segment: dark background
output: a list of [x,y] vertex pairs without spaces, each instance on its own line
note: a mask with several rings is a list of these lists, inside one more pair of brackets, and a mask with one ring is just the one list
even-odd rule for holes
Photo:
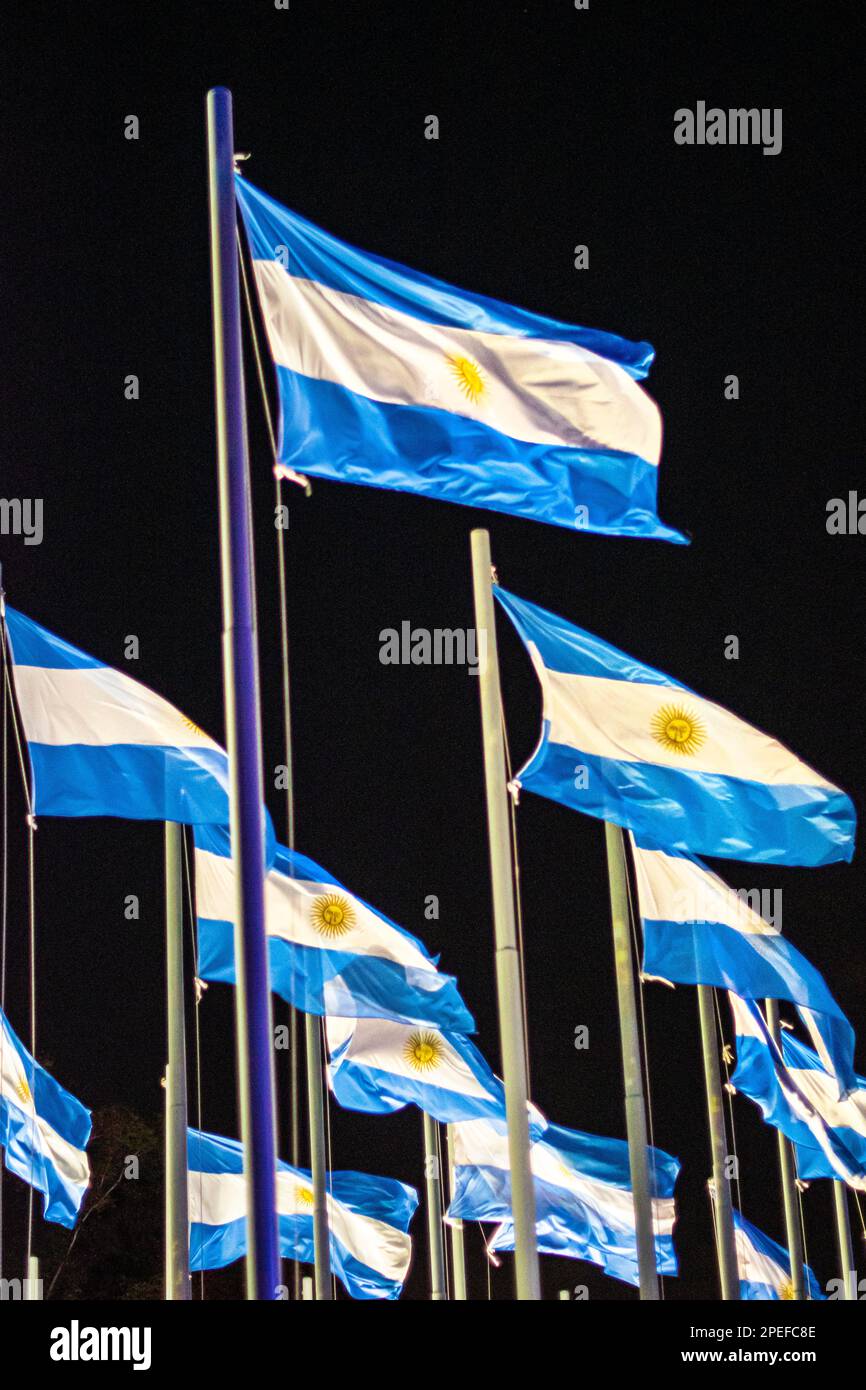
[[[45,498],[45,543],[0,538],[8,600],[64,637],[160,691],[217,738],[223,733],[204,120],[205,89],[220,82],[234,90],[237,140],[254,183],[343,238],[456,283],[570,321],[651,340],[658,353],[648,384],[665,417],[659,513],[694,536],[691,548],[596,537],[396,494],[315,481],[310,501],[290,487],[289,590],[299,847],[440,953],[478,1019],[480,1046],[498,1068],[477,688],[464,669],[381,666],[380,629],[472,625],[468,531],[488,524],[502,582],[661,668],[777,736],[861,803],[866,785],[862,718],[863,537],[826,534],[826,503],[862,484],[862,401],[858,115],[861,30],[854,6],[715,3],[571,4],[336,3],[324,0],[169,5],[43,4],[20,16],[6,46],[4,93],[2,495]],[[161,826],[44,819],[37,830],[38,1050],[60,1081],[91,1107],[126,1104],[159,1123],[164,1046]],[[553,1120],[601,1134],[625,1135],[602,825],[527,794],[519,810],[533,1095]],[[706,1179],[709,1167],[694,990],[646,988],[655,1142],[684,1161],[678,1189],[680,1277],[666,1281],[667,1298],[716,1297]],[[851,864],[816,870],[719,865],[733,886],[783,888],[785,933],[819,966],[858,1030],[866,1026],[862,854]],[[272,475],[253,371],[248,376],[267,769],[282,762]],[[334,1164],[422,1182],[420,1112],[387,1118],[331,1110]],[[681,148],[673,142],[673,111],[703,99],[710,105],[784,107],[783,152],[772,159],[754,147]],[[204,1128],[236,1136],[232,990],[213,984],[200,1010]],[[745,1099],[735,1103],[744,1213],[776,1239],[784,1239],[774,1137]],[[13,1027],[28,1036],[24,811],[13,779],[7,1008]],[[515,765],[535,746],[539,692],[522,647],[501,627],[504,693]],[[830,1185],[805,1194],[808,1253],[822,1283],[836,1274]],[[545,1295],[584,1282],[595,1299],[633,1299],[635,1292],[584,1264],[544,1259]],[[17,1273],[20,1184],[7,1176],[7,1269]],[[467,1235],[471,1293],[487,1296],[487,1268],[478,1227]],[[407,1297],[426,1296],[421,1213]],[[214,1297],[238,1292],[236,1272],[207,1276]],[[493,1297],[511,1296],[509,1258],[492,1276]],[[141,896],[141,921],[123,919],[126,894]],[[287,1153],[284,1057],[280,1076],[282,1152]],[[124,400],[125,374],[141,377],[141,400]],[[140,637],[140,661],[124,663],[125,635]],[[575,244],[590,246],[590,270],[573,269]],[[740,376],[741,400],[723,399],[726,374]],[[423,919],[425,895],[439,895],[440,921]],[[590,1026],[590,1051],[574,1050],[576,1025]],[[140,140],[123,139],[126,115],[140,116]],[[424,139],[426,115],[440,117],[439,142]],[[723,658],[729,634],[740,637],[739,661]]]

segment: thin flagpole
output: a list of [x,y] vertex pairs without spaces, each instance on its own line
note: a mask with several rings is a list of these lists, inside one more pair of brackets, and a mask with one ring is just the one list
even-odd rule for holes
[[833,1181],[833,1190],[836,1225],[841,1271],[845,1300],[856,1301],[858,1296],[857,1286],[857,1278],[854,1259],[846,1183],[837,1179]]
[[725,1301],[739,1301],[739,1279],[730,1184],[727,1168],[728,1153],[723,1094],[719,1065],[713,991],[708,985],[698,985],[697,990],[707,1110],[711,1147],[713,1178],[713,1202],[715,1217],[717,1255],[722,1296]]
[[330,1264],[326,1152],[324,1117],[323,1059],[320,1018],[305,1012],[306,1071],[307,1075],[311,1172],[314,1202],[313,1214],[315,1299],[327,1301],[332,1299]]
[[425,1110],[423,1116],[424,1160],[430,1284],[430,1297],[433,1302],[446,1300],[445,1273],[445,1254],[443,1234],[440,1162],[438,1148],[437,1123]]
[[640,1292],[641,1300],[658,1300],[660,1295],[656,1264],[648,1160],[647,1120],[635,995],[634,973],[629,915],[627,872],[623,836],[620,827],[606,822],[605,827],[616,981],[624,1081],[626,1124],[636,1230]]
[[[449,1224],[450,1241],[452,1261],[452,1284],[454,1301],[467,1301],[467,1294],[465,1255],[464,1228],[463,1220],[450,1219]],[[455,1166],[453,1125],[449,1123],[446,1127],[446,1135],[449,1181],[449,1199],[453,1202],[455,1194]]]
[[[792,1146],[781,1130],[777,1130],[777,1141],[786,1233],[786,1241],[789,1253],[792,1296],[794,1300],[804,1300],[805,1294],[803,1237],[796,1186],[796,1171]],[[778,1001],[774,999],[765,999],[765,1005],[768,1028],[776,1043],[781,1047],[781,1034]]]
[[264,911],[264,831],[259,686],[252,576],[251,526],[236,235],[232,101],[227,88],[209,90],[207,101],[209,196],[218,459],[225,716],[230,777],[231,848],[236,869],[235,990],[241,1123],[247,1194],[247,1297],[272,1301],[277,1295],[279,1268],[276,1210],[276,1172],[272,1026]]
[[531,1169],[529,1126],[527,1103],[529,1094],[520,948],[516,929],[515,890],[501,713],[501,697],[493,595],[489,532],[478,528],[471,533],[474,604],[480,659],[478,680],[480,699],[494,926],[497,997],[506,1110],[515,1244],[515,1277],[517,1300],[538,1300],[541,1296],[535,1217],[535,1196]]
[[165,825],[165,890],[166,982],[168,1060],[165,1088],[165,1298],[170,1301],[190,1299],[187,1153],[187,1104],[186,1049],[184,1002],[182,872],[183,828],[179,824],[168,821]]

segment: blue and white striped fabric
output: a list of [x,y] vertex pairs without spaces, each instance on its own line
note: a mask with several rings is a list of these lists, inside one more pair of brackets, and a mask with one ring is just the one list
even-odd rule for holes
[[6,1168],[42,1194],[45,1219],[70,1228],[74,1226],[90,1179],[90,1171],[86,1148],[91,1132],[91,1113],[43,1069],[28,1052],[13,1031],[4,1015],[0,1011],[0,1144],[4,1148]]
[[[299,1010],[320,1015],[359,1017],[380,1016],[415,1024],[429,1024],[460,1032],[474,1032],[474,1021],[461,998],[454,978],[440,973],[420,942],[347,890],[326,871],[305,856],[278,846],[274,863],[265,879],[265,910],[272,989]],[[230,855],[229,836],[225,828],[195,826],[195,872],[199,951],[199,974],[202,979],[235,983],[234,946],[234,867]]]
[[[822,1176],[830,1175],[862,1190],[866,1190],[866,1174],[864,1170],[863,1117],[855,1099],[839,1101],[834,1078],[818,1066],[817,1070],[804,1065],[802,1053],[809,1053],[792,1039],[787,1039],[787,1053],[783,1053],[771,1035],[758,1005],[730,993],[729,998],[733,1014],[736,1037],[737,1066],[731,1080],[734,1088],[754,1101],[760,1108],[765,1122],[778,1129],[800,1148],[818,1150],[822,1156]],[[788,1056],[798,1063],[794,1068],[787,1065]]]
[[[535,1192],[538,1247],[541,1252],[586,1260],[600,1265],[608,1275],[635,1285],[639,1284],[634,1210],[627,1145],[624,1141],[601,1138],[549,1124],[543,1135],[533,1139],[530,1150]],[[514,1249],[507,1129],[501,1121],[478,1119],[454,1125],[454,1195],[448,1213],[449,1218],[500,1223],[487,1248],[494,1250]],[[672,1236],[675,1213],[673,1191],[680,1165],[678,1161],[657,1148],[648,1150],[657,1269],[661,1274],[676,1274],[677,1265]]]
[[764,862],[815,865],[853,857],[856,816],[851,800],[774,740],[714,703],[552,613],[496,587],[493,591],[525,642],[543,691],[543,728],[538,747],[514,780],[529,790],[651,838],[677,853],[694,853]]
[[[818,1055],[785,1030],[782,1034],[782,1053],[787,1070],[798,1089],[813,1106],[844,1150],[856,1160],[859,1181],[854,1185],[866,1187],[866,1077],[855,1075],[855,1085],[842,1100],[836,1094],[835,1079],[826,1069]],[[820,1178],[836,1178],[840,1176],[823,1150],[810,1139],[809,1143],[796,1144],[798,1175],[805,1180]]]
[[277,374],[281,409],[279,460],[287,468],[352,483],[411,492],[605,534],[658,538],[682,544],[684,537],[661,522],[655,513],[662,424],[657,406],[636,383],[646,375],[654,353],[648,345],[562,323],[465,291],[347,245],[284,207],[240,177],[235,186],[249,241],[259,298]]
[[388,1114],[413,1103],[443,1123],[481,1116],[505,1117],[504,1087],[473,1043],[458,1033],[418,1027],[384,1019],[349,1019],[328,1017],[326,1029],[330,1058],[329,1085],[339,1103],[347,1109]]
[[[412,1246],[408,1228],[419,1201],[415,1189],[399,1181],[353,1172],[331,1172],[327,1199],[331,1268],[353,1299],[398,1299],[409,1268]],[[190,1228],[190,1269],[195,1271],[225,1267],[246,1254],[246,1199],[242,1145],[236,1141],[190,1129],[188,1137],[188,1185]],[[310,1173],[277,1160],[277,1207],[280,1252],[283,1258],[312,1263],[314,1255],[312,1179]]]
[[[777,1300],[793,1300],[790,1258],[787,1250],[772,1240],[734,1209],[733,1213],[739,1276],[740,1298],[745,1301]],[[821,1300],[825,1297],[811,1269],[805,1266],[808,1288],[808,1297],[812,1300]]]
[[31,758],[35,815],[108,816],[135,819],[229,824],[227,755],[210,737],[161,697],[133,679],[87,655],[12,608],[7,608],[6,617],[14,663],[14,684]]
[[644,939],[643,973],[677,983],[722,987],[748,999],[784,999],[797,1006],[803,1020],[818,1041],[836,1077],[839,1095],[855,1085],[853,1028],[831,994],[822,976],[782,934],[697,858],[671,854],[652,841],[631,837]]

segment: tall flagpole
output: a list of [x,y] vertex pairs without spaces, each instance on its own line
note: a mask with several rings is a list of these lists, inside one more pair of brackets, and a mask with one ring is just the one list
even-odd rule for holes
[[[792,1296],[793,1300],[803,1300],[805,1295],[803,1237],[796,1186],[796,1172],[792,1145],[781,1130],[777,1130],[777,1140],[786,1232],[786,1241],[789,1253]],[[777,1045],[781,1046],[781,1034],[778,1001],[774,999],[765,999],[765,1005],[768,1028]]]
[[175,822],[165,822],[165,890],[166,980],[168,1058],[165,1087],[165,1298],[170,1301],[190,1299],[187,1154],[187,1096],[183,953],[182,859],[183,827]]
[[505,1091],[514,1232],[516,1293],[519,1300],[537,1300],[541,1297],[527,1103],[529,1095],[521,959],[516,926],[515,893],[503,735],[489,532],[478,528],[471,533],[475,620],[480,652],[479,685],[493,907],[497,995],[503,1076]]
[[699,983],[697,989],[707,1109],[711,1145],[713,1180],[713,1207],[715,1215],[717,1254],[722,1296],[727,1301],[739,1300],[739,1278],[730,1184],[727,1168],[728,1154],[723,1095],[719,1065],[713,989]]
[[648,1162],[648,1138],[640,1043],[636,1009],[626,861],[622,829],[606,821],[605,828],[615,967],[624,1080],[626,1124],[636,1230],[640,1293],[642,1300],[659,1300]]
[[207,101],[209,195],[223,614],[224,703],[230,778],[231,847],[236,871],[235,934],[237,1043],[241,1122],[247,1197],[247,1298],[270,1300],[276,1298],[279,1272],[276,1208],[276,1169],[271,1008],[264,912],[264,823],[258,668],[252,582],[251,525],[236,234],[232,104],[230,91],[220,87],[209,90]]
[[330,1263],[326,1152],[324,1120],[323,1062],[321,1039],[321,1024],[318,1016],[305,1012],[306,1067],[308,1096],[311,1173],[314,1200],[313,1215],[315,1300],[328,1300],[332,1298]]
[[[452,1259],[452,1296],[455,1301],[467,1301],[464,1237],[464,1225],[462,1220],[452,1219],[449,1223],[450,1242]],[[453,1202],[455,1194],[455,1162],[453,1124],[447,1124],[446,1129],[449,1184],[449,1200]]]
[[838,1179],[833,1181],[833,1193],[841,1272],[845,1299],[851,1301],[856,1301],[858,1297],[857,1278],[854,1259],[846,1184]]
[[429,1262],[431,1291],[430,1296],[432,1301],[442,1301],[446,1299],[444,1238],[443,1240],[441,1167],[439,1158],[437,1124],[433,1117],[423,1110],[424,1162]]

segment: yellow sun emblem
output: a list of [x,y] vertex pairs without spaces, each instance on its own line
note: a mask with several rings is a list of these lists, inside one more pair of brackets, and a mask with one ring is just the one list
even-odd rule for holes
[[476,404],[486,392],[486,383],[480,367],[473,359],[459,354],[447,356],[447,361],[461,391],[471,403]]
[[667,750],[683,756],[692,756],[701,747],[705,740],[705,728],[701,720],[689,710],[680,705],[664,705],[657,711],[652,720],[652,737]]
[[314,1206],[314,1195],[312,1190],[308,1187],[301,1187],[296,1189],[295,1194],[295,1203],[298,1209],[312,1210]]
[[26,1078],[22,1076],[15,1081],[15,1091],[22,1103],[29,1105],[32,1100],[32,1094]]
[[203,737],[207,737],[203,730],[193,721],[185,716],[181,715],[182,721],[185,726],[190,732]]
[[412,1069],[419,1072],[431,1071],[437,1067],[442,1057],[442,1050],[439,1038],[434,1034],[427,1031],[412,1033],[405,1043],[403,1051],[405,1060]]
[[331,938],[339,938],[351,931],[357,921],[355,911],[348,899],[338,894],[333,893],[316,897],[311,908],[311,924],[320,935]]
[[780,1300],[789,1301],[794,1299],[794,1290],[792,1281],[789,1279],[782,1282],[778,1287],[778,1292]]

